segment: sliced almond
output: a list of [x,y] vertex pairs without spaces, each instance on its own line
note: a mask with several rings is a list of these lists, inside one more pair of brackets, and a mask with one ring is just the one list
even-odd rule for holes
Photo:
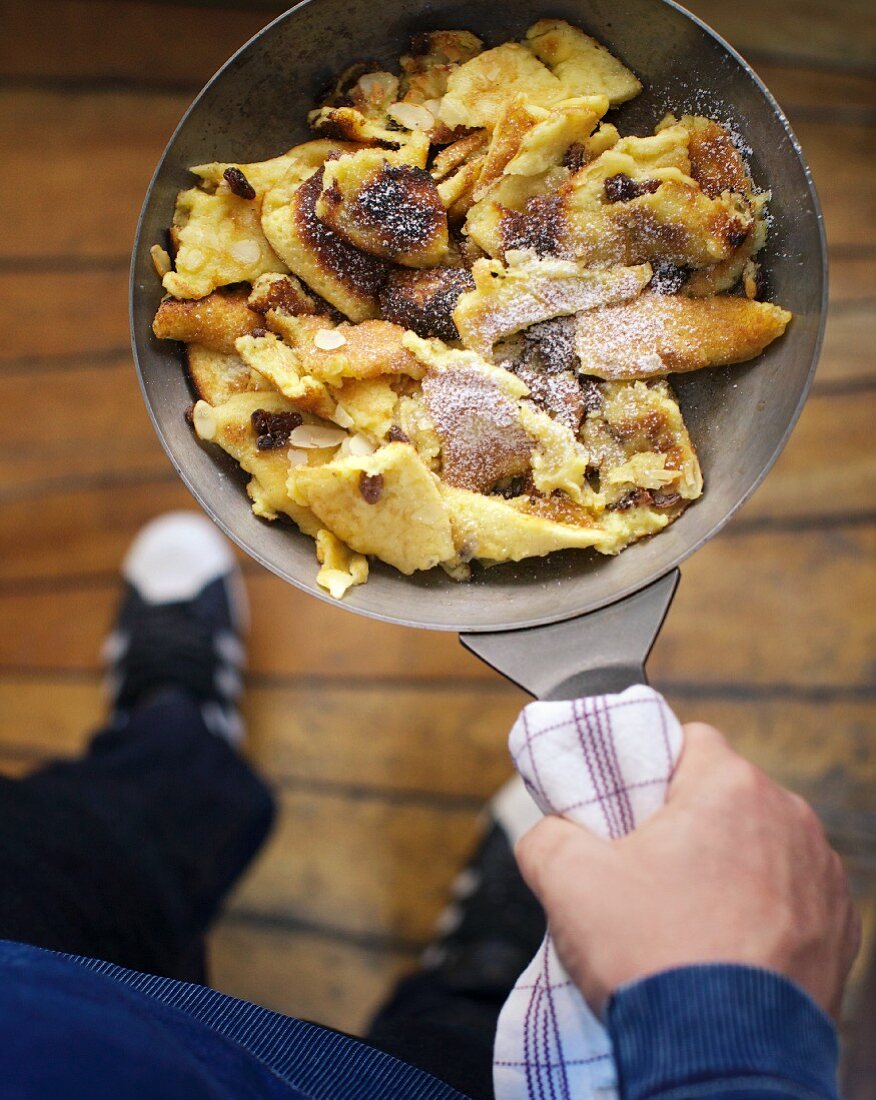
[[314,449],[339,447],[347,437],[347,433],[338,428],[316,425],[303,424],[296,428],[290,433],[289,442],[295,448]]
[[156,244],[151,247],[150,252],[154,267],[160,278],[172,270],[172,262],[169,253],[161,246]]
[[329,351],[338,349],[347,343],[347,339],[342,333],[335,329],[320,329],[315,334],[313,340],[315,346],[320,350]]
[[429,110],[422,106],[412,103],[398,102],[393,104],[388,108],[387,113],[391,119],[407,129],[413,131],[429,131],[435,124],[435,118]]
[[307,463],[307,450],[290,447],[288,451],[288,459],[290,468],[294,468],[303,465]]
[[354,421],[352,417],[342,404],[338,403],[332,418],[341,428],[348,429],[354,426]]
[[232,256],[242,264],[249,264],[256,263],[260,259],[261,253],[258,243],[252,240],[234,241],[229,250]]
[[374,445],[365,435],[359,433],[349,438],[349,453],[353,456],[364,456],[372,454],[376,449]]
[[199,400],[194,407],[192,416],[194,429],[199,438],[206,441],[212,440],[216,436],[217,425],[212,407],[205,401]]

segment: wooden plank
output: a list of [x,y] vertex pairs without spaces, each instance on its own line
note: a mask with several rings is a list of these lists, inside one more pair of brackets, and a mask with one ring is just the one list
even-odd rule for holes
[[140,2],[120,3],[111,0],[34,0],[26,6],[14,0],[3,0],[1,7],[5,47],[2,57],[2,75],[9,77],[38,77],[98,83],[179,87],[195,92],[228,57],[271,19],[271,10],[249,11],[246,6],[208,9],[188,5]]
[[12,274],[2,271],[0,275],[0,329],[5,334],[0,352],[0,368],[28,368],[35,362],[51,356],[65,360],[94,356],[106,359],[108,352],[119,353],[129,346],[127,311],[127,278],[117,271],[85,271],[74,274],[48,272]]
[[[871,385],[876,377],[876,362],[872,353],[876,336],[876,310],[872,301],[862,302],[853,302],[828,314],[824,345],[817,373],[816,385],[828,388]],[[834,264],[831,271],[842,265]]]
[[[527,696],[503,682],[448,689],[426,685],[384,684],[374,687],[351,687],[342,682],[277,688],[256,683],[246,690],[243,711],[249,733],[247,753],[272,784],[322,789],[328,786],[382,794],[389,799],[420,797],[475,801],[486,799],[512,774],[505,743],[506,735]],[[83,752],[90,735],[103,722],[106,699],[97,673],[70,682],[47,675],[0,676],[0,759],[7,753],[33,761]]]
[[38,498],[28,492],[0,504],[3,521],[0,533],[0,552],[5,559],[0,575],[6,579],[110,571],[117,569],[134,534],[149,519],[165,511],[194,507],[191,496],[180,481],[168,470],[140,484],[105,484],[101,487],[75,491],[62,488]]
[[852,112],[863,120],[872,120],[873,105],[876,98],[876,78],[869,74],[838,71],[820,67],[806,67],[798,62],[775,62],[758,60],[753,67],[794,125],[797,118],[807,114],[819,114],[831,112],[844,118]]
[[650,667],[655,680],[732,685],[785,683],[804,690],[841,684],[872,685],[872,651],[876,638],[876,587],[873,583],[872,561],[876,548],[876,528],[838,528],[833,530],[781,533],[763,533],[716,539],[691,558],[683,567],[683,580],[666,626],[656,644]]
[[[62,468],[57,461],[58,454],[82,449],[122,444],[126,448],[163,454],[145,407],[130,354],[125,353],[109,363],[32,374],[26,371],[0,372],[0,406],[4,411],[4,426],[0,457],[5,462],[36,448],[47,451],[57,473],[61,468],[69,478],[71,471],[66,461]],[[104,469],[113,470],[115,465],[107,462]]]
[[[513,687],[458,684],[450,690],[434,686],[407,687],[404,683],[352,687],[343,683],[283,687],[252,684],[245,695],[244,712],[249,732],[247,753],[272,785],[314,791],[351,789],[393,802],[405,799],[475,801],[487,799],[512,773],[505,746],[506,735],[527,697]],[[874,701],[775,698],[731,699],[703,690],[696,698],[670,689],[666,695],[682,721],[706,720],[722,729],[735,748],[778,780],[816,802],[856,812],[871,812],[876,770],[876,742],[873,733]],[[22,759],[31,763],[84,751],[90,732],[98,728],[104,712],[104,696],[98,675],[74,681],[60,681],[48,675],[0,677],[0,761]]]
[[[696,701],[669,691],[666,696],[682,721],[704,720],[720,728],[734,748],[782,784],[802,795],[819,808],[828,808],[848,822],[872,822],[873,851],[876,855],[876,818],[873,814],[872,784],[876,783],[876,738],[872,735],[876,705],[872,702],[815,702],[790,698],[776,699],[736,700],[710,696],[707,691]],[[654,678],[655,686],[660,687],[659,677]]]
[[830,304],[837,316],[854,306],[863,306],[873,310],[873,303],[876,298],[876,263],[872,255],[866,254],[858,256],[835,251],[830,255]]
[[450,882],[463,865],[479,834],[477,809],[440,808],[413,803],[393,805],[381,798],[341,796],[282,790],[279,799],[280,812],[272,836],[228,904],[231,909],[290,919],[354,935],[376,935],[419,945],[427,944],[438,916],[445,905]]
[[210,984],[219,990],[280,1012],[317,1022],[354,1034],[361,1034],[399,975],[416,967],[416,954],[409,950],[379,946],[363,946],[305,930],[260,925],[231,916],[221,919],[209,938]]
[[730,5],[718,0],[689,0],[686,7],[727,39],[746,56],[771,58],[803,59],[848,68],[872,69],[876,45],[876,21],[872,5],[866,0],[845,0],[837,7],[828,7],[815,0],[774,0],[769,4],[768,17],[756,0],[744,0]]
[[[2,75],[60,77],[80,81],[113,80],[122,83],[139,82],[197,89],[238,46],[287,6],[283,3],[236,4],[152,4],[131,0],[123,4],[84,0],[32,0],[26,8],[12,0],[0,4],[9,48],[3,52]],[[691,0],[688,9],[710,24],[746,55],[760,60],[792,60],[850,68],[871,68],[876,38],[871,6],[864,0],[850,0],[828,9],[812,0],[773,0],[767,20],[757,0],[742,0],[731,6],[716,0]]]
[[[669,682],[720,684],[790,684],[800,688],[867,687],[872,683],[876,589],[872,582],[872,562],[876,547],[876,526],[839,526],[835,529],[800,531],[758,531],[712,541],[684,565],[684,581],[652,660],[654,674]],[[373,622],[323,604],[259,570],[248,578],[254,618],[250,666],[261,675],[342,678],[401,678],[494,677],[474,658],[462,652],[452,634],[414,631]],[[99,643],[112,619],[116,588],[102,584],[46,590],[13,584],[0,591],[0,616],[7,626],[0,636],[0,669],[97,669]]]
[[872,512],[876,503],[876,458],[872,446],[873,425],[876,420],[876,391],[864,393],[811,397],[783,453],[763,484],[741,513],[741,520],[805,517],[836,517],[841,520],[858,514]]
[[[169,95],[53,92],[9,89],[0,91],[0,144],[7,169],[0,177],[0,206],[16,215],[7,220],[1,253],[25,259],[47,256],[73,256],[85,259],[124,259],[130,252],[140,208],[153,172],[165,146],[188,103],[188,97]],[[29,202],[20,201],[23,182],[28,181]],[[51,150],[52,171],[46,171],[47,150]],[[113,276],[125,284],[124,271]]]
[[868,167],[870,160],[870,128],[850,124],[802,119],[795,124],[795,131],[811,169],[824,209],[827,234],[831,247],[873,248],[876,243],[876,185],[873,174]]

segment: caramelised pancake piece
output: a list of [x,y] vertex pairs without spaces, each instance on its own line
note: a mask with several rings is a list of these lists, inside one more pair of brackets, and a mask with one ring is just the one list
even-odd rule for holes
[[451,315],[461,294],[475,287],[474,278],[466,268],[452,267],[435,267],[430,269],[392,271],[385,286],[381,289],[379,298],[382,317],[425,338],[436,337],[449,342],[459,339],[459,334]]
[[314,297],[294,275],[267,274],[259,277],[253,284],[247,302],[250,309],[263,315],[272,310],[278,310],[290,315],[314,314],[325,312]]
[[485,127],[492,129],[507,104],[519,95],[538,106],[547,107],[575,93],[564,92],[562,85],[528,49],[518,43],[508,43],[481,53],[451,73],[447,81],[447,90],[440,104],[439,119],[451,129],[462,126],[472,128]]
[[160,339],[167,339],[199,344],[211,350],[228,355],[234,355],[236,340],[263,325],[263,318],[247,305],[247,288],[236,288],[231,290],[217,290],[201,299],[179,300],[169,297],[162,300],[153,322],[153,333]]
[[289,463],[287,453],[289,445],[282,444],[259,448],[259,439],[264,437],[259,428],[274,421],[284,426],[272,438],[272,444],[285,433],[287,439],[297,413],[293,406],[279,393],[272,392],[238,393],[216,407],[200,400],[193,409],[193,421],[196,434],[203,441],[217,444],[237,461],[252,478],[247,487],[255,515],[274,520],[280,512],[290,517],[305,534],[314,537],[322,526],[310,510],[290,499],[286,490]]
[[448,484],[478,492],[490,492],[498,482],[524,473],[529,469],[533,442],[520,425],[516,398],[486,371],[473,366],[453,365],[446,369],[430,370],[423,379],[422,385],[426,406],[442,445],[440,477]]
[[674,394],[666,380],[650,382],[596,382],[589,380],[588,412],[579,436],[586,449],[604,507],[621,512],[636,508],[652,507],[674,519],[689,502],[701,496],[703,484],[699,463]]
[[465,345],[490,359],[495,342],[539,322],[635,297],[647,285],[652,273],[650,266],[591,269],[572,261],[537,257],[532,250],[506,253],[507,267],[498,261],[478,260],[472,269],[476,289],[462,294],[453,312],[453,320]]
[[424,107],[399,101],[399,78],[368,63],[360,63],[352,66],[341,75],[335,88],[321,106],[308,114],[308,120],[314,129],[328,138],[405,151],[409,162],[424,168],[429,149],[430,132],[435,126],[435,116]]
[[271,332],[260,336],[246,336],[237,341],[237,352],[247,366],[276,388],[289,402],[291,407],[328,419],[334,414],[335,403],[324,384],[306,373],[294,351],[288,347]]
[[410,40],[408,52],[399,59],[402,71],[401,92],[405,101],[429,106],[445,94],[449,75],[462,64],[469,61],[483,50],[483,42],[471,32],[455,30],[439,30],[412,35]]
[[269,190],[289,178],[302,181],[324,164],[330,156],[356,150],[356,145],[335,140],[319,139],[299,144],[280,156],[265,161],[248,163],[215,162],[194,166],[189,170],[201,179],[205,190],[222,193],[231,192],[243,198],[253,199],[260,198]]
[[542,20],[529,29],[524,43],[508,43],[482,53],[449,75],[446,94],[441,102],[439,118],[450,127],[492,127],[507,103],[518,94],[524,95],[530,103],[543,108],[552,107],[561,101],[576,97],[605,95],[613,106],[639,95],[641,85],[635,76],[596,41],[562,20]]
[[340,599],[350,587],[364,583],[368,580],[369,570],[367,559],[363,556],[354,552],[332,533],[324,528],[316,534],[316,555],[321,567],[317,575],[317,583],[328,591],[333,598]]
[[505,166],[503,175],[535,176],[565,164],[568,151],[575,143],[583,151],[599,121],[608,109],[609,103],[605,95],[577,97],[562,101],[545,112],[544,116],[522,136],[519,147],[514,156]]
[[480,200],[503,174],[506,167],[518,154],[525,136],[548,115],[545,110],[529,102],[525,94],[520,93],[506,100],[493,124],[489,142],[473,192],[474,201]]
[[677,120],[669,114],[657,127],[657,132],[674,125],[679,125],[687,129],[690,135],[688,154],[690,161],[690,174],[709,197],[716,198],[723,192],[729,190],[747,194],[754,189],[744,161],[734,143],[732,135],[722,126],[710,119],[700,116],[686,115]]
[[637,507],[622,514],[608,512],[598,516],[588,509],[560,497],[539,497],[521,496],[510,499],[497,495],[485,495],[442,484],[442,495],[450,517],[455,545],[465,560],[477,559],[486,563],[515,561],[546,555],[557,550],[594,548],[604,554],[616,554],[631,542],[665,528],[670,521],[669,516],[650,507]]
[[570,315],[538,323],[499,346],[494,354],[498,364],[516,374],[529,389],[529,400],[559,422],[576,433],[579,428],[587,407],[585,392],[577,372],[579,360],[575,347],[575,319]]
[[328,302],[353,321],[361,321],[378,316],[379,309],[378,294],[388,275],[389,266],[386,261],[354,247],[318,219],[315,207],[322,190],[321,173],[315,173],[302,184],[282,184],[267,193],[262,205],[262,226],[267,239],[291,271]]
[[448,228],[445,208],[431,175],[422,168],[398,162],[396,157],[380,149],[366,149],[328,162],[323,172],[322,191],[317,200],[315,210],[320,221],[350,244],[371,254],[407,267],[433,267],[442,261],[448,249]]
[[559,81],[566,96],[606,95],[613,107],[636,97],[642,90],[642,85],[636,76],[603,46],[578,28],[560,19],[541,19],[526,31],[525,44],[550,70]]
[[390,443],[370,456],[340,458],[319,466],[300,465],[290,469],[287,484],[290,497],[297,505],[312,510],[322,523],[359,554],[373,554],[408,575],[418,570],[425,570],[453,557],[455,552],[447,513],[435,477],[422,462],[413,447],[405,443]]
[[746,361],[758,355],[773,341],[782,335],[793,315],[775,305],[734,297],[692,298],[648,293],[626,303],[581,314],[577,320],[576,348],[583,373],[606,379],[640,379]]
[[334,326],[323,317],[315,316],[293,317],[271,313],[268,319],[270,327],[281,335],[288,348],[293,351],[304,372],[314,378],[335,385],[347,378],[359,380],[386,376],[403,375],[416,379],[422,378],[425,367],[404,345],[405,330],[399,326],[383,320],[369,320],[356,325],[344,323]]
[[167,273],[162,280],[165,290],[176,298],[202,298],[218,287],[240,282],[251,282],[266,272],[287,272],[287,267],[271,248],[260,224],[260,201],[239,197],[229,190],[210,194],[196,187],[179,193],[177,200],[172,233],[176,247],[175,270]]
[[237,393],[271,389],[270,383],[260,375],[253,372],[237,354],[228,354],[190,342],[186,347],[186,357],[189,375],[199,397],[213,405],[221,404]]

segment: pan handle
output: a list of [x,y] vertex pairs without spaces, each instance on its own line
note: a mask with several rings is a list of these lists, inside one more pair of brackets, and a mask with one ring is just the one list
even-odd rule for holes
[[680,570],[676,568],[659,580],[628,597],[594,612],[545,626],[500,632],[459,634],[462,645],[513,682],[538,699],[551,700],[572,699],[591,695],[620,692],[632,685],[647,682],[644,665],[672,602],[680,577]]

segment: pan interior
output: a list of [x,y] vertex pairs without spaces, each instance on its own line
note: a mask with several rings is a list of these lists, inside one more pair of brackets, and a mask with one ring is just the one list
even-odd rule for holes
[[796,315],[785,336],[753,363],[672,379],[705,474],[705,495],[665,531],[611,559],[580,550],[479,571],[472,583],[456,584],[439,569],[408,578],[377,562],[368,583],[347,593],[343,607],[404,625],[471,631],[512,629],[577,616],[620,598],[660,577],[713,535],[757,485],[779,453],[804,401],[820,346],[826,283],[821,218],[807,169],[785,120],[746,66],[703,26],[672,4],[650,0],[590,0],[589,4],[480,0],[455,5],[406,0],[309,0],[281,17],[232,58],[202,92],[172,138],[146,198],[132,264],[132,338],[143,391],[157,431],[177,470],[203,507],[244,550],[281,577],[323,599],[329,598],[314,582],[317,569],[312,541],[285,524],[269,524],[252,515],[244,489],[246,478],[227,457],[197,441],[181,414],[193,398],[176,345],[153,338],[150,324],[162,294],[148,251],[171,223],[177,190],[192,184],[186,166],[216,159],[255,160],[272,156],[307,138],[306,113],[331,76],[358,58],[396,61],[413,31],[442,28],[469,28],[493,46],[516,37],[543,14],[567,18],[603,42],[642,78],[646,92],[612,116],[624,133],[647,133],[667,111],[705,113],[730,125],[752,150],[750,161],[755,183],[772,191],[770,239],[762,256],[768,296]]

